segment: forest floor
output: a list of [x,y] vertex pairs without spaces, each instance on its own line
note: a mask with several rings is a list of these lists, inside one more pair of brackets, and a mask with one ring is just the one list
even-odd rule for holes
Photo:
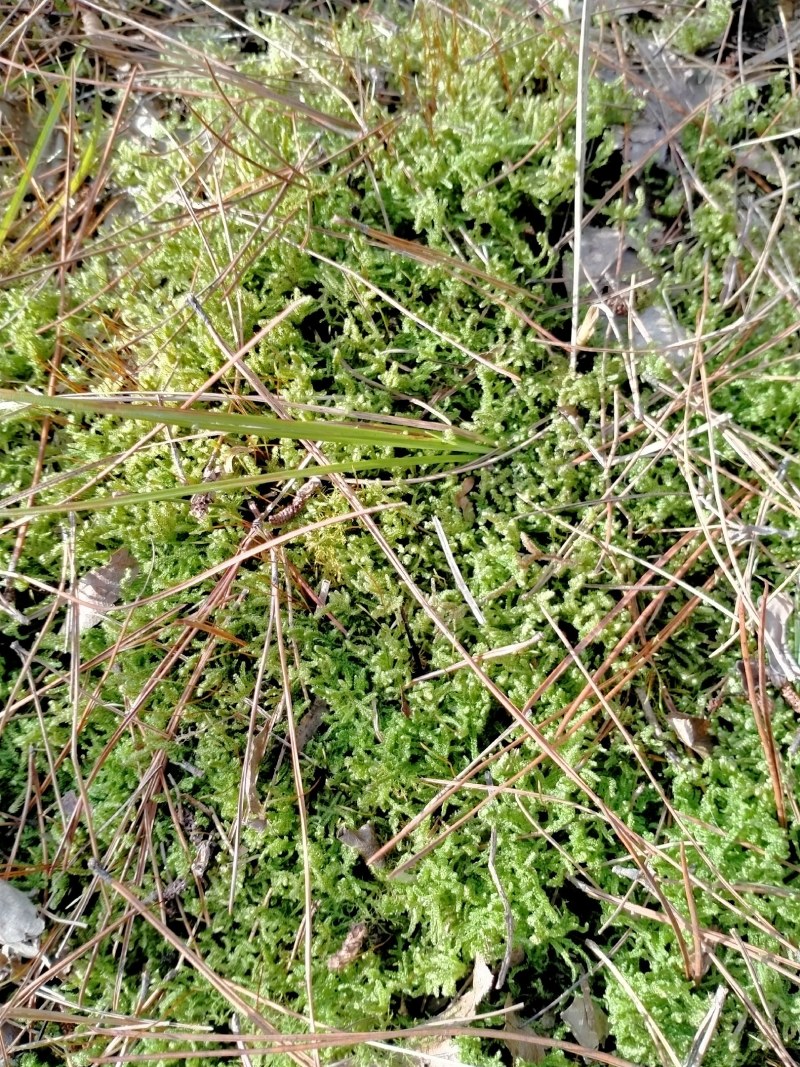
[[579,1064],[728,1067],[796,1064],[800,1055],[800,656],[800,364],[799,25],[791,8],[700,2],[566,5],[476,0],[237,4],[207,0],[8,0],[0,6],[0,852],[1,1062],[35,1065],[150,1064]]

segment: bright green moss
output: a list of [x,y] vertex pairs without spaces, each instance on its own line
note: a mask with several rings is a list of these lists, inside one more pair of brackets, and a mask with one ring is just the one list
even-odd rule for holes
[[[679,53],[695,54],[716,44],[729,27],[733,16],[731,3],[727,0],[709,0],[703,5],[693,10],[692,17],[686,18],[683,14],[675,16],[674,36],[670,34],[672,47]],[[670,25],[666,22],[665,29]]]
[[[71,314],[62,373],[74,389],[193,392],[225,359],[185,300],[196,293],[227,343],[238,348],[293,298],[308,301],[246,356],[252,371],[286,400],[419,418],[436,413],[507,447],[534,438],[521,450],[479,469],[465,498],[465,476],[359,487],[364,504],[398,503],[377,520],[405,567],[462,644],[475,654],[543,634],[535,647],[486,664],[486,671],[520,708],[568,654],[547,623],[553,616],[571,646],[595,634],[580,656],[585,670],[598,672],[612,652],[621,673],[640,646],[618,650],[634,619],[632,608],[603,621],[632,583],[698,521],[677,450],[638,455],[647,438],[630,413],[629,365],[617,354],[585,358],[571,375],[568,354],[530,326],[568,336],[562,239],[573,213],[575,45],[563,27],[507,26],[505,6],[470,8],[479,28],[431,9],[385,5],[402,32],[388,34],[358,11],[300,34],[285,21],[265,21],[269,52],[232,60],[256,82],[285,91],[301,76],[305,104],[352,124],[351,101],[363,100],[364,141],[243,91],[236,117],[207,80],[191,81],[193,115],[167,106],[157,146],[129,137],[116,146],[109,180],[126,195],[71,278]],[[545,760],[518,782],[525,796],[499,796],[397,879],[389,876],[485,796],[463,789],[401,844],[384,869],[371,869],[337,834],[368,822],[385,842],[509,725],[509,717],[467,669],[409,687],[416,675],[450,666],[458,657],[402,586],[368,533],[350,522],[292,541],[286,554],[310,590],[330,583],[325,611],[317,614],[296,581],[284,623],[296,717],[320,698],[329,712],[301,755],[309,844],[303,855],[285,718],[278,720],[255,787],[264,823],[242,827],[237,871],[218,827],[234,832],[257,664],[266,640],[271,600],[268,556],[241,564],[229,600],[207,618],[218,634],[197,631],[112,746],[109,740],[220,581],[218,576],[175,594],[166,591],[235,556],[246,533],[248,493],[219,494],[199,521],[185,500],[79,514],[74,538],[80,574],[125,545],[141,566],[124,599],[165,592],[164,602],[135,608],[125,635],[174,610],[158,634],[119,651],[110,671],[102,658],[121,636],[121,611],[82,636],[81,700],[94,700],[77,744],[101,857],[142,899],[185,877],[179,900],[162,903],[173,929],[220,975],[300,1013],[308,1010],[303,949],[304,863],[308,862],[314,903],[312,968],[316,1018],[327,1027],[378,1029],[431,1018],[458,992],[479,954],[497,969],[506,949],[506,916],[487,864],[492,830],[497,830],[497,873],[510,903],[518,955],[507,988],[533,1015],[594,964],[588,937],[608,948],[627,930],[613,958],[683,1057],[719,980],[713,969],[696,989],[686,978],[671,928],[590,899],[582,881],[621,899],[632,889],[624,847],[578,785]],[[696,893],[701,923],[777,952],[770,934],[741,925],[727,882],[759,917],[797,944],[800,923],[794,880],[795,831],[779,827],[761,747],[731,654],[711,659],[728,637],[720,614],[703,605],[610,701],[637,745],[634,755],[593,698],[583,700],[566,741],[557,732],[562,715],[586,688],[585,672],[568,665],[531,714],[603,803],[674,862],[682,840],[693,872],[716,891]],[[683,147],[708,195],[689,210],[679,184],[660,212],[682,219],[681,242],[643,255],[686,329],[721,330],[741,312],[721,299],[731,254],[751,270],[760,248],[740,250],[731,145],[794,111],[779,78],[758,110],[751,87],[738,88],[718,122],[685,129]],[[279,470],[304,458],[299,444],[157,432],[145,448],[132,448],[153,427],[112,418],[53,417],[43,475],[87,467],[36,498],[53,503],[84,485],[90,465],[124,454],[92,493],[153,492],[199,478],[214,455],[228,474]],[[797,451],[800,392],[791,382],[794,308],[786,300],[746,331],[731,331],[707,360],[715,412],[788,451]],[[90,966],[66,975],[62,991],[100,1009],[135,1012],[144,969],[161,1018],[227,1028],[231,1009],[142,919],[135,919],[124,961],[103,941]],[[19,280],[0,294],[2,386],[46,388],[61,307],[53,280],[34,286]],[[664,729],[668,695],[687,714],[701,714],[722,676],[730,691],[713,724],[718,746],[706,761],[683,751],[675,768],[642,713],[643,684]],[[29,753],[42,781],[48,771],[40,722],[29,702],[7,722],[0,757],[6,811],[22,813]],[[59,583],[65,521],[44,516],[31,521],[14,588],[24,610],[43,602],[24,577]],[[589,182],[614,156],[610,127],[631,116],[622,82],[594,79],[588,89]],[[73,713],[66,684],[63,613],[40,647],[46,678],[63,677],[47,696],[44,730],[53,753],[69,752]],[[594,978],[618,1054],[645,1064],[657,1061],[638,1012],[610,974]],[[31,484],[42,420],[19,413],[0,424],[3,487],[16,492]],[[738,1008],[730,1000],[706,1062],[715,1067],[763,1062],[764,1046],[752,1027],[737,1038]],[[665,436],[681,434],[683,411],[663,416],[659,381],[675,387],[678,376],[654,353],[637,363],[644,410]],[[65,870],[45,877],[53,906],[67,908],[88,882],[89,839],[81,822]],[[44,841],[28,811],[17,859],[34,868],[56,853],[63,824],[48,793]],[[797,1040],[794,990],[778,972],[758,975],[787,1044]],[[718,36],[729,7],[715,3],[684,27],[674,46],[693,52]],[[714,437],[724,494],[756,477],[729,441]],[[357,920],[371,929],[364,955],[340,973],[326,965]],[[90,901],[74,945],[123,912],[111,891]],[[262,722],[281,702],[282,676],[273,636],[259,700]],[[790,539],[771,543],[758,576],[775,585],[796,565]],[[637,228],[644,186],[605,205],[605,222]],[[541,755],[529,738],[490,767],[500,785]],[[437,517],[486,623],[467,609],[433,528]],[[348,224],[354,222],[448,257],[434,262],[390,250]],[[175,192],[176,179],[196,206],[210,208],[217,183],[225,203],[225,226],[211,209],[191,225]],[[668,860],[651,860],[675,909],[686,910],[683,884]],[[142,784],[157,766],[162,772],[146,813],[153,851],[142,864]],[[328,489],[307,504],[304,522],[344,513],[346,505]],[[213,847],[201,893],[189,871],[195,855],[189,827]],[[778,701],[772,724],[786,767],[796,724]],[[625,434],[608,469],[586,445],[604,452],[615,418]],[[670,593],[654,626],[665,625],[690,599],[685,588]],[[222,135],[232,125],[237,152],[215,153],[201,121]],[[18,656],[2,649],[0,683],[5,696],[17,678]],[[465,1062],[496,1062],[487,1043],[463,1042]],[[519,383],[471,361],[460,345],[521,376]],[[750,975],[730,948],[719,954],[753,996]],[[708,553],[683,576],[691,589],[709,580]],[[765,272],[754,281],[754,308],[777,295]],[[275,201],[285,160],[305,170]],[[58,766],[61,794],[77,785],[70,757]],[[170,1058],[165,1042],[139,1041],[135,1050]],[[644,609],[665,579],[654,576],[634,606]],[[732,611],[733,592],[720,582],[712,595]],[[693,437],[693,461],[702,466],[709,441]],[[683,822],[673,823],[644,763]],[[633,903],[656,908],[643,887],[634,886]],[[8,634],[30,643],[30,631],[8,622]],[[557,1015],[548,1034],[571,1037]],[[596,505],[614,483],[615,506]],[[352,56],[363,74],[357,96]],[[503,49],[486,47],[503,30]]]

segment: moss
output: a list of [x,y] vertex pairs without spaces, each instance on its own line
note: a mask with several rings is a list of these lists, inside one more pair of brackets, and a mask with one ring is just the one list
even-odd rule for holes
[[673,47],[678,53],[695,54],[716,44],[729,28],[733,16],[730,0],[709,0],[693,12],[691,18],[676,16],[671,27],[668,22],[664,28],[670,37]]
[[[225,358],[184,298],[199,293],[218,331],[237,348],[296,297],[308,300],[246,356],[252,371],[287,401],[374,413],[443,418],[515,450],[475,470],[465,499],[465,472],[422,483],[408,478],[360,486],[364,504],[395,503],[378,522],[405,567],[461,643],[476,655],[544,633],[537,646],[485,663],[487,673],[519,707],[557,670],[530,713],[605,806],[662,853],[652,864],[674,908],[687,909],[677,845],[704,886],[695,900],[702,925],[783,952],[768,924],[796,945],[800,929],[795,883],[796,832],[778,825],[766,764],[720,612],[704,603],[643,663],[628,630],[666,580],[654,573],[636,600],[609,620],[622,595],[698,521],[679,451],[640,451],[683,431],[684,411],[664,407],[678,376],[656,353],[642,359],[638,386],[653,440],[631,414],[630,363],[618,353],[590,356],[575,374],[558,339],[568,334],[562,241],[573,203],[575,46],[565,27],[546,22],[536,34],[497,4],[470,8],[471,19],[385,4],[402,31],[388,33],[359,10],[326,22],[264,21],[269,51],[234,59],[250,81],[234,111],[209,81],[194,75],[181,85],[192,110],[167,93],[157,145],[131,137],[116,144],[107,182],[125,196],[71,272],[67,318],[55,280],[15,280],[0,293],[0,318],[13,338],[0,347],[2,386],[45,389],[60,344],[62,381],[75,391],[141,390],[179,395],[199,389]],[[491,765],[492,784],[521,780],[466,820],[484,794],[462,788],[397,847],[387,868],[369,868],[338,832],[367,824],[386,842],[510,724],[507,715],[468,669],[409,686],[415,676],[451,666],[457,656],[403,587],[368,532],[352,523],[332,525],[289,543],[291,615],[283,604],[295,715],[324,700],[326,721],[301,754],[309,848],[303,853],[285,718],[279,715],[255,787],[263,821],[236,827],[255,676],[266,643],[258,724],[280,708],[284,682],[271,626],[271,577],[267,557],[238,563],[229,597],[191,628],[220,589],[221,575],[177,588],[236,555],[251,526],[246,493],[221,493],[199,522],[183,500],[80,513],[73,537],[80,574],[126,546],[141,566],[124,596],[164,598],[109,617],[81,636],[78,758],[90,805],[94,843],[81,820],[56,871],[64,824],[50,791],[40,818],[26,805],[28,759],[43,783],[55,755],[60,794],[77,788],[63,610],[36,650],[45,713],[40,720],[11,649],[0,650],[0,690],[22,701],[5,725],[0,757],[5,811],[20,824],[17,857],[64,910],[88,887],[91,850],[143,900],[157,899],[160,916],[222,977],[298,1014],[308,1011],[302,928],[307,863],[314,897],[312,969],[316,1019],[326,1027],[377,1029],[432,1018],[461,989],[479,954],[497,968],[506,951],[507,917],[488,864],[493,831],[497,839],[496,873],[509,901],[516,961],[507,988],[533,1015],[554,1000],[595,960],[587,940],[615,946],[614,960],[683,1058],[719,978],[688,982],[672,928],[593,900],[581,885],[655,909],[645,889],[620,870],[632,861],[585,793],[526,738]],[[681,241],[648,257],[682,324],[723,332],[706,360],[715,413],[774,448],[797,452],[800,388],[792,382],[794,309],[766,271],[754,276],[752,306],[773,309],[741,331],[722,297],[730,256],[752,270],[760,249],[741,249],[730,146],[794,111],[779,78],[758,109],[750,85],[737,89],[719,121],[685,129],[683,147],[707,195],[688,205],[681,185],[663,211],[681,219]],[[304,458],[299,444],[159,431],[131,420],[52,416],[37,503],[59,502],[99,472],[98,495],[156,491],[199,478],[212,459],[236,473],[275,472]],[[136,1013],[145,971],[159,1018],[228,1029],[231,1009],[142,918],[133,919],[123,953],[106,938],[62,978],[61,991],[100,1010]],[[722,677],[729,691],[714,720],[717,747],[705,761],[683,752],[676,767],[642,712],[642,693],[651,698],[662,726],[671,704],[698,715]],[[25,612],[47,599],[32,582],[60,583],[65,520],[40,515],[29,523],[11,592]],[[633,106],[621,82],[594,78],[588,90],[589,179],[605,185],[614,142],[606,134]],[[27,489],[38,460],[41,418],[19,411],[0,424],[0,479],[10,493]],[[596,978],[617,1054],[647,1064],[656,1056],[634,1004],[610,973]],[[738,1037],[738,1008],[728,1003],[706,1063],[744,1067],[766,1053],[752,1025]],[[689,565],[687,548],[668,565],[688,565],[642,642],[676,618],[715,570],[708,551]],[[781,972],[760,968],[758,977],[787,1044],[798,1039],[797,999]],[[757,476],[722,431],[713,437],[721,492],[731,496]],[[100,887],[86,904],[73,946],[124,915],[125,902]],[[683,26],[674,46],[696,52],[718,36],[729,7],[716,3]],[[258,94],[255,85],[290,87],[302,77],[303,104],[336,120],[322,127]],[[633,753],[576,666],[549,627],[549,615],[572,647],[633,738]],[[775,587],[795,565],[791,539],[771,542],[758,575]],[[326,964],[358,920],[371,931],[364,953],[341,973]],[[438,518],[485,622],[468,611],[434,529]],[[606,222],[637,229],[642,190],[604,205]],[[787,767],[795,723],[777,700],[772,727]],[[303,512],[309,522],[344,513],[344,502],[325,490]],[[753,997],[752,976],[729,944],[714,949]],[[467,1062],[496,1062],[495,1045],[469,1041],[460,1046]],[[190,876],[199,840],[212,847],[207,873]],[[731,613],[736,595],[721,580],[707,594]],[[168,1043],[143,1038],[134,1051],[171,1059]],[[177,179],[202,216],[191,225],[174,190]],[[219,387],[224,410],[240,410],[231,375]],[[236,149],[209,155],[209,130],[229,136]],[[440,839],[438,845],[396,879],[390,869]],[[691,460],[706,469],[709,437],[696,434]],[[29,648],[35,627],[9,621],[8,633]],[[520,377],[519,384],[469,358],[472,351]],[[305,161],[303,179],[286,183],[285,161]],[[303,1029],[299,1019],[266,1013],[281,1030]],[[347,134],[357,98],[366,130]],[[326,605],[317,611],[308,591],[326,586]],[[605,467],[613,425],[625,430]],[[638,673],[606,696],[633,661]],[[182,878],[187,885],[167,900],[163,888]],[[564,738],[560,720],[580,697]],[[553,1021],[548,1034],[569,1039],[565,1025]],[[793,512],[773,517],[794,533]],[[212,207],[219,186],[225,221]],[[741,516],[756,521],[759,498]],[[503,28],[504,47],[486,47]]]

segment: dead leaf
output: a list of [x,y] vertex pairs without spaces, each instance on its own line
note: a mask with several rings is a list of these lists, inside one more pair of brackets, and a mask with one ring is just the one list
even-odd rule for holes
[[133,578],[139,571],[138,562],[124,547],[115,552],[106,564],[88,573],[79,581],[76,594],[81,602],[78,607],[78,632],[82,633],[100,622],[108,611],[115,606],[119,598],[121,585],[127,573]]
[[608,1035],[608,1022],[607,1017],[590,994],[588,984],[584,980],[581,991],[561,1014],[561,1018],[571,1031],[578,1043],[588,1049],[597,1050]]
[[163,890],[158,898],[162,904],[180,897],[187,887],[187,880],[185,875],[172,880],[164,886]]
[[[201,521],[208,513],[216,495],[213,491],[206,490],[195,494],[190,499],[189,514],[197,521]],[[217,481],[221,476],[222,472],[217,463],[216,457],[212,457],[203,472],[203,481],[207,483]]]
[[0,943],[4,955],[28,958],[34,958],[39,953],[39,938],[45,927],[45,923],[40,917],[36,907],[25,894],[8,881],[0,880]]
[[578,331],[576,340],[579,347],[585,347],[591,339],[597,322],[600,311],[600,306],[594,302],[588,308]]
[[211,852],[211,842],[207,839],[203,839],[197,845],[197,849],[195,857],[190,868],[192,874],[198,879],[203,877],[207,869],[210,860]]
[[664,303],[651,305],[633,316],[633,336],[630,341],[637,351],[656,351],[673,366],[680,369],[690,357],[694,342],[688,332],[676,319],[673,312]]
[[[788,636],[788,622],[794,610],[794,605],[790,597],[785,593],[776,593],[768,597],[764,613],[765,619],[765,629],[764,638],[766,647],[767,675],[771,684],[779,688],[787,684],[800,680],[800,667],[792,652]],[[763,597],[757,603],[761,609]]]
[[[337,834],[338,839],[347,846],[355,849],[367,863],[372,856],[381,847],[371,823],[366,823],[354,831],[346,827],[341,827]],[[383,860],[378,860],[372,866],[376,868],[383,866]]]
[[[583,228],[581,236],[581,270],[599,289],[628,280],[635,273],[640,280],[648,276],[648,271],[641,262],[628,238],[616,229],[589,225]],[[570,271],[572,257],[568,254],[565,258],[565,264]]]
[[426,1055],[420,1062],[426,1067],[441,1067],[442,1064],[446,1064],[450,1067],[469,1067],[462,1058],[457,1042],[451,1038],[447,1038],[426,1048]]
[[322,480],[318,477],[314,476],[300,486],[289,504],[268,516],[266,521],[272,526],[282,526],[293,520],[304,508],[309,500],[322,489]]
[[323,724],[330,710],[329,704],[319,698],[315,698],[311,706],[296,725],[295,733],[298,751],[302,752],[308,741],[316,734]]
[[[667,47],[653,37],[632,33],[628,37],[642,67],[638,74],[641,98],[645,100],[645,107],[637,116],[638,124],[654,125],[662,131],[656,141],[666,136],[677,141],[687,114],[708,107],[712,118],[719,113],[718,101],[726,99],[721,89],[723,83],[730,80],[731,73],[718,67],[711,67]],[[656,131],[652,131],[648,136],[653,139]]]
[[435,1016],[436,1021],[442,1021],[454,1019],[471,1019],[475,1014],[477,1008],[491,990],[494,984],[494,976],[482,955],[477,953],[473,968],[472,981],[468,989],[450,1003],[444,1011]]
[[[494,985],[494,977],[484,958],[479,953],[475,959],[470,987],[452,1001],[443,1011],[436,1015],[432,1021],[441,1022],[456,1020],[470,1020],[475,1017],[476,1009]],[[421,1044],[430,1060],[426,1058],[425,1062],[435,1064],[442,1060],[447,1060],[455,1067],[462,1063],[456,1042],[452,1038],[424,1040]]]
[[211,505],[214,499],[215,494],[207,492],[194,494],[190,500],[190,504],[189,513],[194,520],[200,521],[208,514]]
[[61,843],[63,844],[70,840],[76,831],[77,825],[76,813],[80,807],[80,800],[77,793],[73,790],[69,790],[60,795],[60,804],[63,829],[63,834],[61,837]]
[[680,740],[688,747],[706,759],[711,755],[714,745],[714,740],[710,733],[710,723],[708,719],[696,716],[692,716],[675,712],[668,715],[667,719]]
[[5,1067],[12,1064],[16,1055],[14,1048],[15,1045],[20,1044],[28,1040],[27,1032],[15,1024],[4,1020],[0,1025],[0,1067]]
[[493,988],[495,977],[482,956],[478,954],[475,959],[473,974],[472,990],[474,999],[474,1006],[477,1007]]
[[622,131],[617,139],[617,145],[620,150],[627,148],[626,162],[633,170],[645,165],[649,162],[656,162],[663,165],[668,162],[667,144],[664,142],[665,130],[659,123],[650,117],[639,120],[633,119],[625,135]]
[[472,502],[468,499],[468,495],[474,487],[476,483],[476,479],[469,475],[461,484],[454,495],[455,502],[461,511],[465,522],[472,523],[475,514]]
[[259,819],[263,817],[263,809],[257,789],[257,783],[259,771],[272,730],[273,724],[271,720],[254,736],[245,760],[245,765],[243,769],[245,791],[247,800],[248,818],[253,819]]
[[[507,1038],[505,1043],[509,1051],[514,1058],[522,1063],[535,1064],[542,1063],[546,1054],[544,1047],[526,1041],[514,1040]],[[512,1012],[505,1015],[504,1032],[533,1037],[541,1036],[533,1029],[518,1021],[518,1016],[516,1012]]]
[[364,952],[364,945],[368,932],[368,928],[366,922],[360,922],[351,926],[340,948],[328,958],[327,963],[328,969],[335,972],[341,971],[355,961]]
[[60,795],[61,803],[61,810],[64,821],[68,823],[72,818],[79,804],[79,798],[77,793],[73,790],[69,790]]
[[785,172],[795,170],[798,160],[798,152],[787,145],[779,155],[771,145],[750,142],[745,148],[738,148],[733,152],[737,167],[751,171],[763,177],[771,184],[777,188],[782,187],[783,181],[779,167],[779,161]]

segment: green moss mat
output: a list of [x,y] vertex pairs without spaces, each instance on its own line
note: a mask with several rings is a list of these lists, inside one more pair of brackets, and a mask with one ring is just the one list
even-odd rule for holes
[[[605,1050],[644,1065],[662,1062],[634,1001],[588,944],[601,945],[682,1059],[726,972],[770,1014],[787,1047],[798,1051],[800,906],[796,820],[780,827],[762,747],[737,662],[736,601],[723,539],[704,547],[694,499],[729,501],[738,523],[768,522],[778,533],[738,547],[741,572],[754,552],[753,597],[793,577],[797,551],[796,463],[785,468],[785,496],[766,474],[800,446],[796,310],[777,282],[797,259],[796,221],[788,205],[780,256],[758,269],[758,246],[743,248],[731,145],[793,119],[788,77],[731,91],[720,114],[688,124],[678,139],[696,182],[692,195],[668,169],[650,166],[609,197],[622,171],[617,132],[640,108],[628,85],[602,65],[588,81],[586,205],[595,225],[624,226],[654,277],[638,309],[667,297],[682,328],[706,333],[704,370],[717,426],[705,432],[697,367],[676,368],[655,349],[626,357],[603,338],[604,317],[571,372],[569,232],[573,226],[576,44],[572,30],[513,3],[458,7],[379,5],[328,18],[273,20],[256,27],[268,44],[255,55],[198,28],[184,40],[227,61],[238,75],[179,74],[151,99],[159,122],[118,136],[105,181],[109,211],[71,267],[63,293],[47,250],[19,259],[8,242],[0,304],[0,386],[44,390],[56,358],[58,391],[188,394],[225,361],[186,297],[198,293],[215,327],[234,350],[297,296],[310,298],[248,354],[248,366],[284,401],[422,419],[441,418],[493,441],[507,454],[471,473],[419,481],[420,470],[360,487],[363,505],[396,504],[375,519],[419,589],[471,654],[541,637],[537,644],[486,664],[487,674],[521,708],[566,655],[551,618],[593,672],[623,643],[599,685],[631,675],[602,702],[584,699],[561,739],[561,716],[587,685],[584,672],[569,664],[535,704],[533,718],[605,806],[664,855],[648,862],[663,899],[632,880],[632,859],[580,788],[545,758],[396,879],[390,874],[486,797],[483,772],[426,820],[375,870],[340,836],[365,824],[385,843],[512,722],[468,668],[409,687],[412,678],[457,660],[363,527],[350,520],[292,540],[283,625],[296,718],[323,700],[325,720],[301,753],[313,909],[312,981],[317,1024],[354,1031],[411,1026],[444,1010],[482,957],[497,971],[506,952],[508,920],[490,868],[490,844],[496,832],[496,874],[511,907],[514,955],[505,990],[490,992],[478,1010],[521,1002],[528,1020],[592,968],[591,991],[609,1018]],[[124,600],[164,593],[161,602],[115,612],[80,638],[80,698],[71,702],[63,610],[37,646],[38,708],[10,640],[30,649],[40,627],[5,617],[0,687],[11,703],[0,744],[4,849],[57,916],[80,919],[65,952],[123,916],[126,902],[90,874],[92,854],[221,977],[242,988],[281,1032],[302,1031],[309,1007],[303,942],[304,862],[285,716],[280,714],[253,788],[255,825],[243,829],[232,910],[233,840],[255,683],[273,601],[268,557],[242,563],[226,600],[169,660],[220,577],[175,594],[169,589],[234,556],[246,535],[248,493],[218,493],[200,519],[182,499],[86,512],[31,518],[11,589],[25,614],[48,599],[28,579],[58,586],[70,535],[80,576],[125,546],[141,567]],[[86,496],[152,492],[200,479],[211,464],[228,476],[276,471],[303,461],[302,444],[172,430],[129,452],[152,427],[129,419],[51,414],[42,477],[81,470],[38,492],[35,503],[54,503],[79,490],[112,454],[121,457]],[[92,1009],[229,1029],[232,1009],[151,925],[131,917],[58,976],[59,993]],[[31,485],[43,416],[6,408],[0,427],[0,481],[8,495]],[[731,994],[704,1067],[764,1064],[765,1038]],[[663,908],[689,917],[679,844],[696,881],[693,904],[716,957],[696,984],[685,976],[683,955]],[[21,1064],[90,1063],[110,1042],[51,1024],[55,1047],[22,1055]],[[774,689],[771,722],[788,794],[794,789],[796,716]],[[713,748],[704,758],[682,745],[667,725],[669,711],[702,716],[713,705]],[[282,703],[282,673],[273,631],[256,716],[259,729]],[[529,738],[491,764],[491,783],[499,787],[539,755]],[[65,834],[64,802],[79,790],[69,742],[79,719],[75,753],[92,810]],[[477,622],[458,591],[433,525],[437,517],[486,623]],[[357,922],[369,929],[361,956],[339,971],[327,965]],[[342,515],[348,504],[328,488],[308,502],[301,523]],[[177,1042],[132,1039],[125,1050],[170,1065]],[[632,623],[684,563],[683,571],[640,636],[625,639]],[[499,1043],[464,1041],[463,1062],[511,1061]],[[751,283],[743,303],[726,306],[732,254]],[[536,1024],[542,1036],[575,1040],[560,1016],[570,997]],[[626,609],[603,621],[652,562],[661,566]],[[91,130],[91,107],[78,99],[78,150]],[[316,613],[306,590],[330,586],[325,611]],[[641,660],[640,649],[676,619],[680,625]],[[391,1053],[360,1046],[357,1062],[385,1062]],[[211,860],[197,879],[190,866],[208,845]],[[217,390],[249,395],[230,372]],[[329,445],[330,461],[350,460],[353,449]],[[244,401],[223,399],[220,411],[251,410]],[[26,793],[32,773],[42,792],[37,804]],[[750,971],[733,936],[752,946]],[[697,589],[707,598],[678,620]],[[664,562],[687,528],[698,532]],[[553,1050],[547,1067],[576,1060]],[[90,54],[75,69],[90,78]]]

